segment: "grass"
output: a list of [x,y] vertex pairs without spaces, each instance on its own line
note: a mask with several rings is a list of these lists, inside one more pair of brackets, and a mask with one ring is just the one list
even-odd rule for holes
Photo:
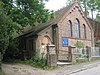
[[5,74],[1,71],[3,70],[0,70],[0,75],[4,75]]
[[45,70],[51,70],[59,68],[56,66],[52,66],[48,65],[44,62],[40,61],[36,62],[38,61],[27,60],[25,61],[19,61],[19,63],[32,66],[32,67],[39,68]]
[[93,62],[100,61],[100,58],[95,58],[97,59],[93,59],[90,61],[86,60],[88,61],[79,61],[75,63],[72,64],[75,65],[84,64],[88,64]]
[[7,60],[4,62],[3,63],[7,64],[5,63],[14,64],[20,64],[29,65],[33,67],[38,68],[45,70],[51,70],[59,68],[56,66],[57,67],[53,66],[47,65],[46,60],[41,58],[35,58],[36,59],[23,60],[25,61],[19,60],[14,59],[12,60],[13,59]]

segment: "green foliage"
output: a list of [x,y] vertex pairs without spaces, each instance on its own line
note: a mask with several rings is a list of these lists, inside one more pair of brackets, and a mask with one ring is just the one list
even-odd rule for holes
[[[95,10],[96,12],[100,12],[100,0],[78,0],[78,1],[83,9],[85,10],[85,14],[90,15],[87,13],[91,11],[92,20],[94,17],[93,18]],[[70,4],[74,1],[72,0],[68,0],[66,1],[71,3]]]
[[10,59],[19,59],[20,57],[20,53],[21,53],[19,49],[19,40],[17,39],[12,39],[12,38],[9,40],[10,42],[6,51],[5,52],[3,60],[6,61]]
[[75,58],[87,58],[87,55],[85,54],[80,54]]
[[53,19],[53,11],[49,11],[48,9],[45,9],[44,5],[43,0],[6,0],[8,1],[5,0],[0,1],[3,3],[3,7],[5,10],[7,14],[12,20],[13,22],[17,23],[18,27],[19,25],[19,29],[17,29],[17,31],[20,30],[22,30],[24,26],[25,27],[27,26],[25,25],[30,25],[34,26],[38,23],[43,23],[51,19],[52,17]]
[[96,42],[96,46],[99,47],[100,47],[100,42]]
[[5,51],[7,48],[9,44],[9,38],[10,38],[14,28],[12,27],[16,24],[12,22],[12,21],[6,14],[2,8],[0,8],[0,51],[2,55],[6,52]]
[[84,45],[81,41],[77,41],[74,45],[78,48],[83,48],[84,46]]
[[96,21],[100,22],[100,14],[99,12],[96,16]]
[[28,64],[35,67],[45,69],[48,65],[46,64],[46,60],[45,57],[44,59],[42,55],[42,57],[40,56],[36,53],[36,55],[29,60],[24,61],[25,64]]
[[3,71],[0,69],[0,75],[4,75]]
[[[79,63],[87,61],[87,60],[84,59],[89,57],[85,54],[80,54],[76,56],[76,62]],[[81,59],[80,60],[80,58],[81,58]],[[83,59],[82,60],[82,58],[83,58]]]
[[[15,54],[17,53],[17,49],[15,49],[16,44],[13,42],[12,41],[12,36],[13,32],[17,32],[20,33],[24,28],[25,27],[28,25],[36,26],[34,25],[38,23],[43,23],[47,21],[52,18],[53,18],[53,11],[49,11],[48,9],[45,9],[44,5],[43,0],[0,0],[0,53],[1,51],[2,55],[6,53],[5,52],[9,45],[10,49],[11,51],[12,49],[12,55],[13,53]],[[16,53],[13,52],[15,51]]]
[[85,7],[85,12],[89,11],[90,9],[91,13],[92,19],[94,19],[93,15],[94,17],[94,13],[95,11],[98,12],[100,11],[100,7],[99,9],[100,5],[100,0],[79,0],[80,2],[81,3],[82,3],[84,9]]

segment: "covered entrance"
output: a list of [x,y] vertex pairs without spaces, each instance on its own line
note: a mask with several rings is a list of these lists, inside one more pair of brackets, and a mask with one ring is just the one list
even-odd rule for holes
[[51,40],[49,36],[44,36],[41,43],[41,48],[42,48],[40,52],[40,53],[45,54],[47,53],[47,50],[46,46],[51,44]]

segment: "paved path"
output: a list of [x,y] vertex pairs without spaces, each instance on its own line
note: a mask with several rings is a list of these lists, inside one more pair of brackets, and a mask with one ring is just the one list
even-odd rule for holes
[[38,69],[27,65],[17,64],[12,65],[14,64],[3,64],[2,67],[3,70],[6,75],[74,75],[72,74],[78,75],[82,75],[80,74],[75,74],[75,73],[86,70],[99,66],[97,65],[100,64],[100,59],[99,61],[84,63],[83,64],[71,65],[62,67],[55,70],[51,70],[49,71]]
[[75,73],[69,75],[100,75],[100,64],[97,65],[97,66],[90,69],[85,70]]
[[46,71],[40,69],[34,68],[30,66],[26,65],[18,64],[10,65],[12,64],[3,64],[2,66],[3,72],[4,70],[5,75],[44,75],[44,74]]

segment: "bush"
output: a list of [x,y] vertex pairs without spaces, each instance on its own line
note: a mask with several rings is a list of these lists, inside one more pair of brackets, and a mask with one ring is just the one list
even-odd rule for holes
[[87,58],[87,55],[85,54],[79,54],[76,58],[76,62],[79,63],[81,62],[80,58]]
[[4,59],[2,60],[6,61],[6,60],[19,59],[20,57],[19,53],[20,55],[19,45],[19,40],[17,39],[12,39],[11,37],[9,45],[6,51],[5,50]]
[[47,64],[46,61],[47,61],[45,57],[43,55],[39,55],[37,52],[35,56],[34,56],[29,60],[24,61],[25,64],[28,64],[35,67],[44,69],[49,66]]
[[0,68],[0,75],[4,75],[4,74]]
[[95,46],[99,47],[100,46],[100,42],[96,42]]
[[78,48],[83,48],[84,47],[84,43],[80,41],[77,41],[74,45]]

